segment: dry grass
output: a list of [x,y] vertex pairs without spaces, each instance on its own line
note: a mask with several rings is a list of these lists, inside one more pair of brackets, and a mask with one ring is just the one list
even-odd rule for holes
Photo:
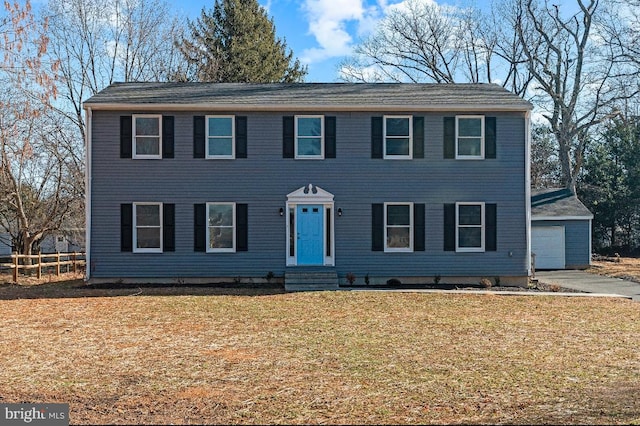
[[[74,282],[54,288],[0,286],[0,329],[2,333],[0,381],[0,402],[70,402],[72,424],[146,423],[363,424],[413,423],[621,424],[640,423],[640,357],[638,350],[640,331],[640,305],[627,300],[560,297],[346,292],[282,294],[246,289],[180,289],[185,296],[150,295],[177,292],[171,289],[135,289],[89,290]],[[39,292],[37,299],[16,298]]]
[[640,258],[612,258],[609,260],[593,261],[591,268],[587,271],[589,272],[612,277],[620,278],[633,281],[640,283]]

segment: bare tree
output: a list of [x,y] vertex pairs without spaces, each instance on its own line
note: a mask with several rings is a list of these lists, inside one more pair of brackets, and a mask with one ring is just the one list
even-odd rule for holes
[[61,96],[64,102],[58,106],[77,127],[80,141],[85,139],[85,125],[82,113],[82,102],[107,86],[117,81],[168,81],[179,66],[180,57],[174,41],[181,35],[182,21],[177,18],[169,19],[169,5],[162,0],[50,0],[42,13],[49,18],[50,52],[52,57],[60,61],[61,85]]
[[451,83],[455,81],[455,73],[461,63],[460,44],[455,29],[458,25],[455,17],[440,6],[416,0],[408,0],[405,8],[396,8],[391,10],[386,18],[381,21],[376,32],[354,48],[354,56],[345,62],[342,67],[344,78],[348,80],[365,80],[408,81],[412,82],[429,81],[440,83]]
[[23,254],[30,254],[39,241],[50,232],[59,228],[71,202],[64,189],[64,178],[66,171],[66,162],[57,147],[57,134],[50,124],[52,116],[51,102],[58,92],[55,83],[59,62],[47,62],[45,54],[48,45],[47,24],[36,22],[28,1],[22,5],[6,3],[0,29],[2,35],[0,47],[3,53],[3,59],[0,63],[0,78],[2,82],[0,96],[0,226],[11,234],[13,242]]
[[590,139],[590,131],[606,119],[617,114],[616,105],[621,99],[637,94],[637,87],[626,93],[620,90],[621,79],[627,76],[624,57],[616,46],[602,39],[601,23],[607,15],[607,11],[600,7],[598,0],[577,0],[578,12],[564,16],[558,6],[534,0],[515,0],[511,5],[513,23],[536,87],[534,100],[548,122],[558,144],[558,154],[561,167],[561,184],[575,192],[577,179],[583,163],[585,151]]
[[560,169],[555,138],[547,125],[535,124],[532,126],[531,151],[531,187],[535,189],[551,188],[559,186],[560,179]]
[[477,9],[469,8],[462,9],[419,0],[409,0],[400,7],[394,7],[380,23],[377,30],[354,48],[354,54],[341,63],[341,78],[347,81],[369,82],[374,81],[419,82],[451,83],[462,82],[480,83],[485,82],[498,82],[516,93],[525,93],[531,80],[523,60],[516,33],[512,30],[506,30],[498,15],[486,15]]

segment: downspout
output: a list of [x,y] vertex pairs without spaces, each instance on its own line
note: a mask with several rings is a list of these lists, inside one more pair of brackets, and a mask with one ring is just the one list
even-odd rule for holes
[[85,148],[85,257],[86,261],[85,274],[85,281],[88,282],[91,277],[91,221],[92,201],[91,197],[92,183],[92,165],[91,161],[92,133],[92,112],[91,108],[85,106],[86,135]]
[[531,255],[531,111],[527,111],[525,114],[525,171],[526,174],[525,179],[525,192],[526,214],[526,236],[527,248],[526,255],[527,275],[531,276],[532,272]]

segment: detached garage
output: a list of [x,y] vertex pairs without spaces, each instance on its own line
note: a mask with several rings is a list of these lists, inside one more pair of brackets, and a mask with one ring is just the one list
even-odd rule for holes
[[535,269],[583,269],[588,268],[591,262],[591,223],[593,216],[580,200],[567,189],[532,190],[531,209],[531,253],[535,255]]

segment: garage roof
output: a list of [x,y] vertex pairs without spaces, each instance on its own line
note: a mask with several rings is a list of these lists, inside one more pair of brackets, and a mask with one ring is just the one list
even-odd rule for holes
[[589,210],[569,189],[563,188],[550,188],[544,189],[532,190],[531,207],[532,220],[584,220],[593,219],[593,215]]

